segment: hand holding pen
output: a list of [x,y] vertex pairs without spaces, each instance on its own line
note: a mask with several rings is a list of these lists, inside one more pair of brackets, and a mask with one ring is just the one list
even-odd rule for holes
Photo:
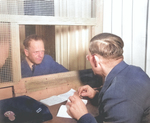
[[83,98],[87,97],[91,99],[95,97],[93,96],[95,96],[96,92],[93,88],[88,85],[87,85],[80,87],[77,92],[74,93],[74,95],[69,97],[69,102],[68,100],[66,104],[67,108],[67,113],[72,117],[78,120],[85,114],[88,113],[87,109],[85,105],[81,99],[82,98]]
[[88,85],[84,85],[86,86],[83,86],[78,89],[78,93],[81,99],[82,98],[87,97],[91,99],[94,98],[95,94],[96,96],[96,92],[95,89],[94,89]]
[[69,99],[66,104],[67,110],[67,112],[71,117],[76,119],[79,120],[81,116],[82,117],[84,114],[88,113],[87,109],[84,103],[81,99],[78,94],[78,92],[75,92],[74,95],[69,97]]

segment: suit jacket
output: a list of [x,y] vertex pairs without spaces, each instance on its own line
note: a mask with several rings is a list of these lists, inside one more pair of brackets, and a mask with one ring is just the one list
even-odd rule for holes
[[[150,79],[142,69],[138,67],[130,65],[128,65],[123,61],[122,61],[112,69],[110,73],[107,76],[101,91],[100,92],[98,97],[99,99],[99,115],[97,121],[100,123],[103,121],[110,123],[150,123]],[[84,120],[89,121],[91,121],[87,123],[94,123],[96,122],[94,118],[89,114],[84,115],[86,116],[82,116],[78,122],[81,123],[85,123]]]
[[34,71],[31,71],[31,70],[26,60],[23,60],[21,63],[21,68],[22,78],[27,77],[29,77],[43,75],[56,73],[63,72],[67,72],[68,70],[64,67],[53,60],[51,56],[47,55],[45,55],[41,64],[35,65]]

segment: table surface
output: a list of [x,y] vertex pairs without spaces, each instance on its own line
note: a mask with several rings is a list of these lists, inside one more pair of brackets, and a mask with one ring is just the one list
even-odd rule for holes
[[[48,121],[42,122],[45,123],[77,123],[77,121],[75,119],[71,118],[67,118],[57,117],[57,114],[59,109],[61,105],[65,105],[66,104],[66,100],[65,102],[55,105],[51,106],[47,106],[49,109],[53,117],[53,119]],[[89,100],[86,106],[88,110],[88,112],[92,114],[93,116],[97,116],[98,115],[98,111],[97,107],[92,105]]]

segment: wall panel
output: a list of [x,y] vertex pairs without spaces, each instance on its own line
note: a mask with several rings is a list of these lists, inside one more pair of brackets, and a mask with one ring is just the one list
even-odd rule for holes
[[105,0],[104,3],[104,8],[103,13],[104,11],[103,16],[104,14],[103,19],[103,32],[112,32],[112,0]]
[[[147,35],[147,40],[146,49],[147,47],[146,52],[147,52],[146,57],[146,71],[150,77],[150,8],[148,11],[148,26],[147,30],[148,28],[147,32],[148,30]],[[149,3],[149,8],[150,6],[150,1]]]
[[[69,64],[68,57],[68,30],[69,30],[68,26],[62,26],[61,29],[61,38],[60,42],[61,46],[60,44],[60,50],[61,50],[59,58],[60,57],[61,58],[61,64],[63,64],[67,69],[68,67],[68,62]],[[55,51],[56,53],[58,52],[56,51]],[[61,57],[60,56],[62,56],[64,57]]]
[[113,34],[117,34],[118,36],[122,36],[122,0],[113,0],[112,3],[112,11],[111,9],[112,13],[112,23],[111,21],[112,25],[112,32]]
[[148,73],[149,62],[149,58],[150,54],[148,43],[149,45],[149,40],[147,40],[147,19],[148,4],[147,6],[148,0],[142,0],[144,1],[138,0],[104,0],[104,15],[103,22],[104,20],[103,27],[103,32],[110,32],[118,35],[121,36],[124,41],[124,59],[128,64],[132,64],[138,66],[139,66],[145,71]]
[[122,37],[124,41],[125,45],[124,46],[124,52],[125,50],[124,55],[124,60],[128,62],[130,65],[132,62],[132,58],[131,60],[132,56],[132,44],[133,46],[132,42],[133,44],[132,39],[132,13],[133,15],[132,6],[133,5],[132,2],[134,1],[130,0],[123,0],[123,5],[122,9],[123,7],[122,14]]
[[56,45],[56,61],[61,64],[63,65],[70,70],[79,70],[86,69],[86,58],[85,58],[87,53],[89,40],[91,39],[91,28],[87,26],[55,26],[55,33],[56,39],[55,37]]
[[[55,47],[56,57],[56,61],[59,63],[61,63],[61,56],[60,58],[61,54],[61,48],[60,50],[61,44],[61,26],[55,26]],[[66,60],[66,62],[67,62],[67,61]]]
[[55,61],[55,26],[51,25],[52,26],[48,25],[36,25],[35,28],[36,26],[35,30],[35,34],[39,35],[44,36],[45,40],[46,38],[45,47],[45,54],[47,54],[51,56],[52,56],[52,57]]
[[146,55],[145,51],[146,37],[146,25],[147,15],[146,17],[147,13],[147,0],[134,0],[133,3],[133,42],[132,53],[133,51],[132,62],[133,60],[132,64],[139,66],[144,70],[145,70],[145,53]]

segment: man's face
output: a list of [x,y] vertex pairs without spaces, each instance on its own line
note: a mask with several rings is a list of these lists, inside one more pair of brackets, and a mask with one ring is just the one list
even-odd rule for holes
[[39,40],[38,41],[32,40],[30,43],[30,45],[28,49],[25,49],[25,54],[29,61],[34,64],[40,64],[42,61],[44,57],[44,51],[45,53],[44,45],[43,41]]

